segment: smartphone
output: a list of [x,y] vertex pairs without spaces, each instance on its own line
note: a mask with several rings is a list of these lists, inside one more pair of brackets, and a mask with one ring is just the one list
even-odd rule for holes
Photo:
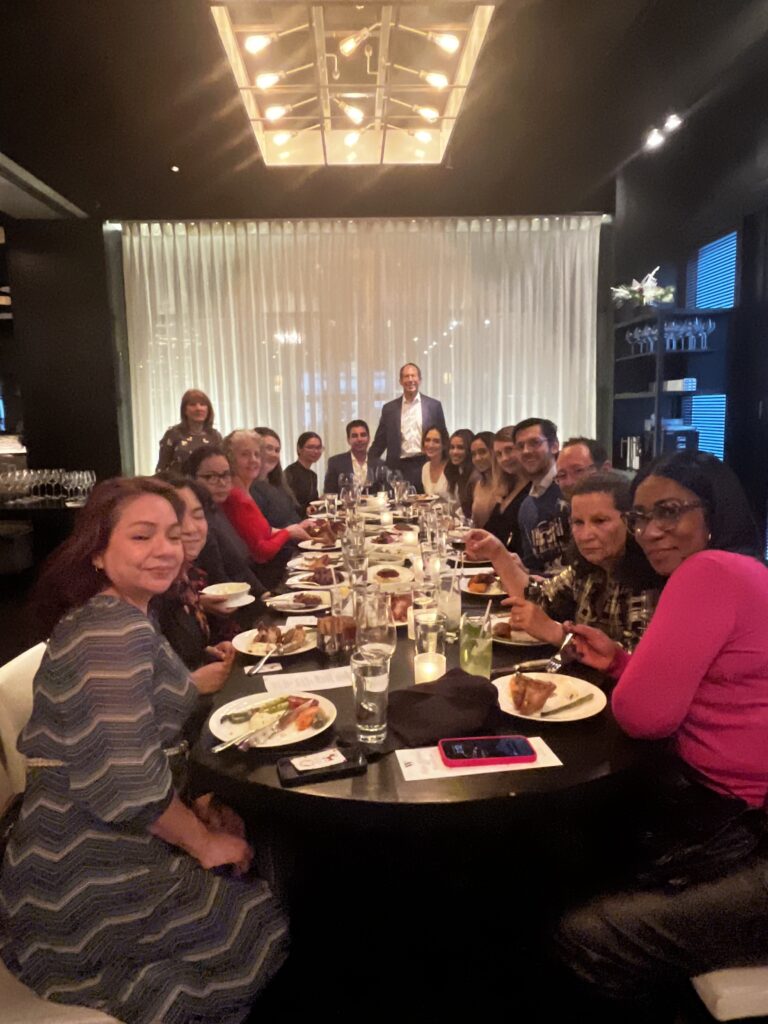
[[528,739],[518,735],[496,736],[474,737],[439,740],[438,749],[443,762],[449,767],[499,765],[506,764],[535,762],[537,758],[536,752]]
[[359,746],[346,746],[342,749],[335,747],[305,755],[281,758],[276,765],[281,785],[288,788],[346,777],[364,774],[367,770],[367,760],[365,754]]

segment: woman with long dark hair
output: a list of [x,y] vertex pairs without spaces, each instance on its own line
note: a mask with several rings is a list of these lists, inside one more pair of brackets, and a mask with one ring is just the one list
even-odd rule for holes
[[451,433],[449,440],[448,461],[445,468],[445,474],[451,497],[459,503],[465,516],[471,515],[472,497],[472,487],[475,479],[471,453],[471,444],[475,436],[471,430],[463,428]]
[[283,528],[301,521],[295,496],[287,483],[281,464],[281,439],[275,431],[267,427],[257,427],[256,432],[261,439],[261,467],[258,476],[251,485],[249,492],[273,528]]
[[494,473],[494,434],[489,431],[480,431],[474,437],[470,446],[470,450],[475,477],[472,494],[471,518],[475,526],[480,528],[484,527],[499,498],[497,478]]
[[38,622],[52,636],[34,683],[33,713],[18,742],[31,770],[22,810],[9,841],[0,881],[0,904],[4,935],[2,960],[19,978],[46,999],[98,1008],[129,1024],[181,1021],[237,1024],[286,955],[287,922],[265,882],[245,884],[213,871],[229,864],[237,874],[249,869],[253,854],[235,812],[214,814],[209,797],[189,805],[175,788],[169,762],[177,752],[184,722],[195,707],[198,693],[191,676],[147,617],[149,602],[173,584],[184,559],[179,525],[184,510],[175,490],[158,480],[117,478],[98,484],[76,519],[74,531],[50,559],[40,579]]
[[424,493],[430,495],[437,495],[442,498],[448,498],[451,494],[445,472],[448,460],[449,438],[446,430],[440,427],[432,427],[423,432],[422,439],[422,450],[428,459],[422,467],[422,485]]
[[185,472],[187,459],[199,448],[219,445],[222,439],[218,431],[213,428],[214,412],[211,402],[207,395],[198,389],[188,389],[182,397],[180,407],[180,422],[167,430],[160,442],[156,473],[168,470]]

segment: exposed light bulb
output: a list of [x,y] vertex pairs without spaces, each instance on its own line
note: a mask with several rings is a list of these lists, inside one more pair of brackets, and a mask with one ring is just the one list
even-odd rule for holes
[[424,144],[429,144],[432,140],[432,133],[424,129],[420,129],[414,132],[414,136],[416,140]]
[[416,111],[422,118],[431,123],[436,122],[440,116],[439,112],[435,108],[423,106],[416,106]]
[[364,119],[364,114],[361,109],[352,105],[341,102],[340,103],[341,108],[346,116],[356,125],[360,125]]
[[355,146],[358,141],[360,137],[360,132],[354,131],[345,134],[344,140],[345,144],[349,147]]
[[279,120],[289,111],[287,107],[280,105],[275,105],[267,108],[265,112],[265,117],[268,121],[273,122]]
[[272,72],[266,72],[258,75],[255,80],[256,87],[261,90],[267,90],[277,85],[284,76],[284,73]]
[[447,76],[445,74],[438,72],[429,72],[424,75],[424,80],[430,85],[436,89],[441,90],[446,88],[449,84]]
[[458,37],[452,34],[440,33],[428,33],[428,38],[441,48],[445,52],[449,54],[455,54],[461,44]]
[[664,143],[665,139],[663,133],[656,128],[653,128],[647,136],[644,145],[647,150],[654,150],[660,147]]
[[371,28],[365,28],[358,32],[344,38],[339,45],[339,51],[343,57],[347,57],[351,56],[365,39],[367,39],[371,32]]
[[293,133],[286,131],[281,131],[276,133],[273,137],[273,141],[276,146],[280,147],[286,144],[292,137]]
[[271,37],[267,35],[250,35],[245,38],[244,45],[245,50],[253,55],[260,53],[270,45],[272,41]]
[[664,130],[667,132],[672,132],[677,130],[683,123],[682,118],[678,115],[672,112],[666,119],[664,125]]

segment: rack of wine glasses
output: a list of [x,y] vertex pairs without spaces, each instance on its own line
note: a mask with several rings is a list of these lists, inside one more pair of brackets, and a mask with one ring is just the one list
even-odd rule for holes
[[65,504],[70,507],[77,507],[84,504],[96,481],[96,473],[90,470],[38,469],[14,469],[0,473],[0,503],[5,506],[18,507],[28,507]]
[[668,352],[695,352],[708,350],[708,338],[716,329],[715,319],[696,317],[692,319],[678,320],[667,320],[662,325],[648,324],[631,328],[626,331],[625,339],[631,355],[651,354],[656,352],[661,331],[664,339],[664,350]]

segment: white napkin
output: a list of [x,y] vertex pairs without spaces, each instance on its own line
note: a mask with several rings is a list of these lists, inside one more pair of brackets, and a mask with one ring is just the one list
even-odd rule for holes
[[408,749],[399,749],[395,751],[405,781],[416,781],[455,777],[459,775],[472,775],[562,766],[562,762],[541,737],[527,737],[537,753],[537,761],[502,765],[455,767],[447,767],[440,757],[437,746]]
[[264,680],[266,691],[272,694],[280,694],[298,691],[306,692],[352,686],[353,676],[351,668],[345,666],[323,670],[312,670],[301,673],[291,673],[282,675],[278,678],[269,678]]

